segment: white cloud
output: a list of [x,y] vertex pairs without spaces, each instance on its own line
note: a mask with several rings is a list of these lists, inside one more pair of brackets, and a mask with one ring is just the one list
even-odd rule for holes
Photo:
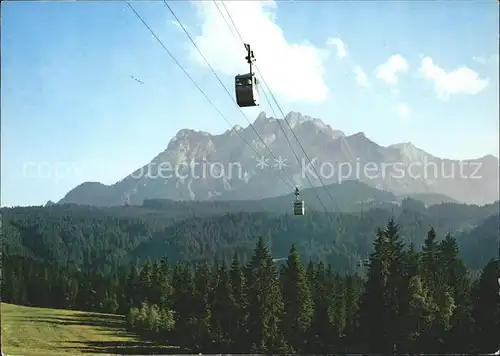
[[329,40],[328,38],[327,44],[335,47],[337,51],[337,56],[341,59],[347,56],[347,45],[339,38],[330,38]]
[[410,114],[410,110],[407,104],[403,103],[398,103],[395,109],[398,115],[402,117],[406,117]]
[[355,74],[356,81],[358,84],[358,85],[366,87],[369,86],[369,82],[366,74],[362,69],[361,67],[357,66],[353,69],[353,73]]
[[486,88],[490,80],[486,79],[480,78],[479,74],[467,67],[461,67],[450,72],[445,71],[433,63],[433,60],[429,57],[422,58],[421,66],[419,70],[424,78],[433,82],[435,91],[439,98],[443,100],[448,99],[450,95],[462,93],[463,94],[477,94]]
[[398,81],[397,74],[402,73],[407,71],[409,67],[407,62],[403,56],[397,54],[390,57],[386,62],[381,65],[375,70],[376,78],[380,79],[390,85],[396,85]]
[[[274,1],[259,2],[253,1],[228,1],[224,3],[228,9],[244,41],[252,46],[256,59],[256,65],[267,83],[276,94],[289,101],[320,102],[326,99],[329,91],[324,79],[325,69],[324,64],[328,56],[328,50],[319,48],[307,43],[297,44],[287,42],[281,29],[275,22],[275,15],[272,10],[278,6]],[[237,74],[248,72],[248,65],[245,60],[246,53],[241,41],[234,38],[213,2],[205,1],[196,2],[202,21],[200,28],[201,34],[195,38],[196,43],[214,69],[232,77]],[[195,49],[191,45],[191,52],[192,58],[206,65]],[[231,24],[223,5],[217,0],[218,7]]]

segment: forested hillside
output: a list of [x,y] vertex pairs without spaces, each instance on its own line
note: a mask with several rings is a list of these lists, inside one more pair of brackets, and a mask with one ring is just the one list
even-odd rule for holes
[[247,263],[243,263],[235,254],[230,264],[220,261],[190,265],[181,262],[173,263],[166,257],[152,263],[148,258],[142,268],[117,269],[107,275],[34,260],[27,257],[3,255],[2,297],[5,302],[28,305],[126,314],[129,329],[159,343],[181,346],[186,352],[219,353],[322,353],[366,352],[387,354],[391,352],[436,353],[492,352],[499,348],[498,335],[500,324],[500,298],[496,281],[500,266],[493,259],[485,265],[479,278],[474,279],[458,256],[459,248],[453,235],[438,236],[432,227],[427,233],[421,250],[405,244],[401,238],[399,227],[392,219],[388,224],[372,236],[374,251],[358,268],[355,274],[341,275],[330,265],[319,262],[302,263],[297,249],[292,245],[286,261],[278,270],[263,238],[258,239]]
[[305,262],[310,259],[332,264],[339,272],[353,271],[356,262],[371,253],[373,240],[377,228],[393,216],[401,227],[402,240],[420,247],[428,229],[432,225],[439,234],[454,233],[460,246],[464,246],[464,258],[466,263],[476,269],[482,268],[485,262],[497,256],[494,244],[498,235],[498,205],[490,205],[482,207],[450,203],[425,207],[423,203],[408,199],[392,210],[376,209],[352,213],[336,213],[308,212],[303,217],[260,212],[236,212],[245,210],[243,203],[234,213],[224,213],[224,203],[216,202],[192,203],[180,203],[164,201],[162,205],[143,207],[130,206],[126,207],[105,208],[71,205],[55,205],[47,207],[30,207],[2,209],[2,249],[5,254],[27,256],[42,261],[74,265],[85,270],[112,271],[118,266],[135,262],[143,263],[148,256],[153,261],[167,255],[171,261],[194,261],[218,259],[229,262],[236,251],[245,262],[251,256],[253,247],[259,237],[264,237],[275,258],[285,257],[291,244],[295,244]]
[[[364,183],[357,181],[346,181],[341,184],[331,184],[324,187],[307,188],[302,190],[300,197],[307,202],[307,207],[309,211],[319,211],[340,212],[356,212],[369,209],[378,208],[392,209],[400,204],[404,197],[399,197],[390,192],[374,188]],[[293,192],[285,195],[257,200],[234,200],[204,201],[198,202],[199,208],[211,206],[214,212],[266,212],[285,213],[289,212],[291,203],[295,198]],[[178,202],[166,199],[147,199],[143,201],[143,206],[148,207],[153,207],[159,209],[169,209],[173,206],[178,205]],[[442,197],[430,194],[435,197],[435,201],[439,201]],[[331,199],[320,198],[321,196],[332,197]],[[189,206],[194,204],[191,202],[187,202]]]
[[[340,184],[331,184],[324,187],[319,187],[303,189],[300,196],[306,202],[308,210],[337,212],[356,212],[376,208],[393,209],[398,207],[408,196],[398,196],[388,191],[377,189],[359,181],[345,181]],[[212,212],[273,212],[284,213],[289,212],[291,202],[295,199],[295,195],[291,192],[287,195],[257,200],[214,200],[196,202],[199,211],[202,207],[212,207]],[[426,194],[410,194],[412,200],[431,206],[445,202],[453,202],[453,199],[443,195],[430,193]],[[179,202],[167,199],[144,199],[143,207],[168,210],[179,206]],[[193,206],[194,202],[185,202],[184,210],[186,206]],[[490,204],[485,206],[490,207],[497,204]],[[461,205],[455,201],[456,205]],[[323,198],[327,197],[332,199]]]
[[327,213],[310,211],[304,216],[254,211],[242,202],[234,205],[218,202],[193,203],[166,201],[150,201],[148,206],[132,206],[105,208],[71,205],[2,209],[2,301],[15,304],[122,314],[127,316],[128,328],[145,339],[182,348],[187,352],[276,353],[391,352],[396,348],[398,352],[490,352],[498,348],[499,304],[496,257],[499,220],[498,205],[474,206],[450,203],[427,207],[421,202],[407,198],[398,206],[354,212]]

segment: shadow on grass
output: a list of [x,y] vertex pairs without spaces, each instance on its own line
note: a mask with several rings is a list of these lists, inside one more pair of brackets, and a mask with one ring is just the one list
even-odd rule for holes
[[84,353],[101,353],[123,355],[143,355],[166,354],[177,354],[182,353],[180,348],[163,346],[151,342],[143,341],[86,341],[82,342],[71,342],[76,345],[72,347],[67,347],[64,349],[77,351]]
[[99,330],[108,332],[115,337],[126,337],[135,340],[111,341],[64,341],[65,344],[72,344],[75,346],[61,347],[73,352],[77,351],[85,353],[95,353],[127,355],[136,355],[167,354],[179,353],[180,349],[176,347],[171,347],[144,340],[140,335],[127,331],[125,328],[124,318],[122,316],[93,313],[88,313],[83,313],[64,315],[50,316],[50,314],[45,314],[40,316],[20,317],[13,318],[20,321],[30,323],[81,326],[90,326]]
[[83,314],[76,314],[65,316],[61,316],[53,317],[44,315],[43,317],[32,316],[28,317],[18,317],[13,319],[23,320],[23,322],[36,323],[45,323],[61,325],[66,325],[89,326],[107,328],[123,328],[123,317],[112,315],[103,315],[95,313],[87,313]]

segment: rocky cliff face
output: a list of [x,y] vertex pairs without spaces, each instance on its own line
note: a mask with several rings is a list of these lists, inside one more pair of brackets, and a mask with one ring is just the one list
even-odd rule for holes
[[455,161],[436,157],[416,147],[411,143],[400,143],[384,147],[370,140],[362,132],[347,137],[342,131],[332,129],[320,120],[291,111],[286,117],[288,124],[283,120],[268,117],[262,112],[252,125],[245,128],[237,126],[220,135],[187,129],[180,130],[165,150],[157,155],[152,161],[111,186],[106,186],[99,183],[84,183],[71,190],[60,202],[107,206],[127,203],[141,204],[144,199],[165,198],[179,200],[234,199],[257,199],[290,193],[293,186],[307,187],[325,185],[350,180],[358,180],[377,188],[401,195],[426,194],[441,194],[463,202],[478,204],[490,203],[499,199],[499,159],[491,156],[465,161]]

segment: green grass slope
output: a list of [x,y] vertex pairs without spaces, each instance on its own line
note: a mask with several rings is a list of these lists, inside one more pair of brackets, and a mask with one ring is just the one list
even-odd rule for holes
[[175,349],[165,346],[160,346],[141,340],[135,335],[126,331],[124,327],[124,321],[122,316],[115,315],[65,310],[30,307],[1,303],[1,311],[2,351],[4,355],[21,355],[25,356],[36,355],[77,355],[88,353],[95,355],[154,354],[160,354],[175,353]]

